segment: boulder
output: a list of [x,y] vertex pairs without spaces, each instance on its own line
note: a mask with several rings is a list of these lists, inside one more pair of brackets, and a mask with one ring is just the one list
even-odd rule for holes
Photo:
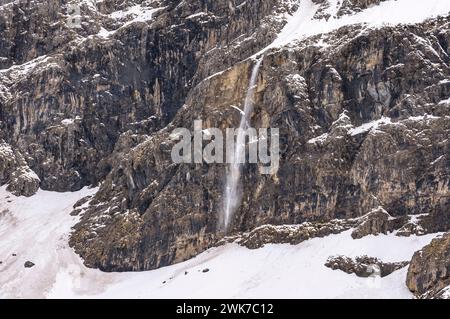
[[381,207],[378,207],[362,217],[354,230],[351,235],[353,239],[358,239],[371,234],[376,235],[381,234],[386,234],[395,230],[399,228],[405,222],[405,218],[394,218],[385,210]]
[[340,256],[332,256],[327,259],[325,266],[334,270],[338,269],[343,271],[349,274],[353,273],[360,277],[368,277],[374,275],[378,275],[382,277],[388,276],[391,273],[408,265],[409,261],[395,262],[384,262],[375,257],[363,256],[359,256],[354,259],[344,256],[338,255]]
[[11,179],[8,185],[7,190],[17,196],[24,196],[29,197],[33,195],[38,191],[40,184],[40,180],[38,176],[34,172],[29,169],[21,169],[17,170],[12,174]]
[[22,154],[18,151],[13,149],[9,144],[2,142],[0,144],[0,185],[7,184],[7,190],[17,196],[26,196],[28,197],[34,195],[40,187],[40,179],[35,172],[31,170]]
[[442,236],[434,239],[427,245],[420,250],[414,253],[409,266],[407,275],[406,284],[408,287],[416,296],[424,298],[433,298],[448,295],[448,287],[450,284],[450,233],[447,233]]

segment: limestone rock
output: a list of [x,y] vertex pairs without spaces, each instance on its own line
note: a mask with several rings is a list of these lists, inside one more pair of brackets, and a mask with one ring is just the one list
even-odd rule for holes
[[431,298],[436,299],[450,299],[450,285],[448,285],[448,286],[440,290],[435,293],[431,294],[433,295],[429,297]]
[[281,244],[288,243],[294,245],[306,240],[318,237],[324,237],[333,234],[337,234],[349,229],[356,224],[356,220],[331,220],[333,221],[322,223],[307,222],[297,225],[263,225],[247,233],[242,234],[236,241],[237,243],[250,249],[255,249],[263,247],[266,244]]
[[[237,6],[226,0],[201,2],[112,0],[89,5],[86,1],[37,0],[33,1],[13,1],[0,7],[0,72],[0,138],[22,153],[30,166],[40,176],[42,189],[58,191],[75,191],[103,180],[111,169],[113,153],[123,134],[134,135],[137,140],[166,126],[183,105],[190,90],[203,79],[232,65],[248,54],[249,47],[253,50],[268,45],[284,24],[278,17],[294,9],[289,1],[267,0],[252,0]],[[221,52],[220,47],[235,40],[247,32],[255,32],[255,37],[234,47],[235,53]],[[79,25],[73,26],[68,16],[74,5],[79,12]]]
[[353,273],[360,277],[366,277],[378,275],[378,276],[383,277],[387,276],[393,272],[406,266],[410,263],[408,261],[400,262],[383,262],[377,258],[366,256],[359,256],[354,259],[344,256],[332,256],[327,259],[325,266],[334,270],[338,269],[343,271],[349,274]]
[[28,197],[34,195],[40,187],[40,178],[28,167],[27,163],[21,153],[13,150],[11,146],[5,143],[0,143],[0,185],[7,184],[7,190],[18,196],[26,196]]
[[405,219],[401,218],[394,218],[385,210],[381,207],[376,208],[364,216],[360,218],[359,222],[354,230],[351,235],[353,239],[358,239],[371,234],[375,235],[380,234],[386,234],[389,232],[391,232],[400,227],[401,223]]
[[[279,48],[268,47],[298,7],[298,1],[281,0],[215,1],[171,0],[144,1],[138,0],[70,1],[80,6],[80,26],[73,28],[68,20],[68,1],[18,0],[2,5],[0,9],[0,159],[0,185],[7,185],[17,194],[32,195],[38,188],[56,191],[75,191],[89,185],[99,186],[99,192],[84,205],[69,243],[88,265],[107,271],[148,270],[186,260],[215,245],[225,237],[246,233],[264,225],[300,225],[311,222],[311,233],[301,225],[291,240],[291,230],[273,232],[270,226],[255,232],[247,245],[256,247],[269,241],[296,242],[309,236],[333,233],[333,228],[319,227],[337,219],[354,220],[381,205],[392,217],[381,214],[358,226],[357,236],[401,229],[396,233],[406,235],[449,230],[450,184],[449,134],[450,58],[450,17],[446,15],[413,24],[385,25],[373,29],[354,23],[323,34],[313,35]],[[226,164],[174,164],[170,158],[172,129],[182,127],[192,130],[193,121],[202,118],[206,128],[236,127],[240,120],[239,108],[245,98],[254,62],[252,55],[262,59],[254,96],[255,106],[251,121],[254,128],[271,127],[280,129],[280,167],[274,175],[262,175],[258,163],[243,167],[242,203],[234,216],[228,233],[221,233],[217,226],[222,207]],[[382,2],[377,0],[341,1],[335,18],[329,14],[331,1],[313,0],[319,7],[314,19],[330,19],[348,16]],[[406,215],[423,216],[416,224]],[[341,228],[351,227],[342,221]]]
[[396,236],[424,235],[430,233],[445,232],[450,229],[450,211],[441,211],[439,212],[433,212],[429,214],[413,215],[409,217],[409,221],[396,231]]
[[28,197],[34,195],[38,191],[40,184],[40,180],[38,176],[34,172],[29,169],[24,170],[20,169],[14,172],[11,176],[11,179],[8,185],[7,190],[17,196],[26,196]]
[[415,253],[412,258],[408,271],[406,282],[408,288],[418,296],[424,298],[430,298],[448,296],[448,287],[450,284],[450,233],[446,233],[441,237],[436,238],[431,241],[431,243]]

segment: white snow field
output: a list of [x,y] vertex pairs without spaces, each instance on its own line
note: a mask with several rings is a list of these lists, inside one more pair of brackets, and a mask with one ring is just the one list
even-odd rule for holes
[[[188,261],[151,271],[120,273],[105,273],[95,269],[89,269],[84,266],[81,259],[67,244],[71,227],[78,219],[69,215],[73,204],[79,199],[96,191],[87,188],[75,193],[59,193],[42,191],[30,198],[16,197],[0,187],[0,290],[0,298],[291,298],[413,298],[405,285],[406,267],[384,278],[362,278],[324,267],[324,263],[330,255],[341,254],[352,257],[363,254],[378,257],[384,261],[396,261],[409,260],[414,252],[430,242],[437,235],[398,237],[393,234],[367,237],[353,241],[349,231],[336,235],[309,240],[297,245],[267,245],[260,249],[252,250],[233,244],[213,248]],[[31,268],[25,268],[24,263],[29,260],[36,264]],[[207,267],[209,272],[203,272]]]
[[291,15],[286,15],[287,23],[278,35],[276,39],[268,46],[253,56],[255,56],[263,53],[269,49],[286,46],[309,37],[334,31],[344,26],[359,24],[361,25],[361,32],[369,28],[377,28],[385,26],[403,24],[413,24],[422,22],[430,18],[449,15],[450,11],[450,1],[446,0],[391,0],[385,1],[354,14],[337,17],[336,15],[344,2],[341,0],[329,0],[330,6],[322,12],[330,15],[329,20],[315,18],[315,15],[320,6],[312,2],[312,0],[298,0],[299,7],[295,13]]

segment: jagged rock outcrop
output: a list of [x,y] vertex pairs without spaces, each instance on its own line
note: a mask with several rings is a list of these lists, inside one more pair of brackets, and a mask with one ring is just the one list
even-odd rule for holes
[[393,272],[407,266],[409,263],[408,261],[398,262],[384,262],[377,258],[366,256],[358,256],[353,259],[349,257],[343,256],[332,256],[327,259],[325,266],[334,270],[341,270],[349,274],[355,274],[360,277],[364,277],[377,276],[384,277],[389,275]]
[[356,220],[351,219],[347,220],[333,220],[323,223],[315,223],[307,222],[297,225],[265,225],[258,227],[251,231],[243,234],[236,239],[232,237],[228,241],[226,237],[224,242],[230,241],[230,240],[250,249],[257,249],[262,247],[266,244],[290,244],[295,245],[312,238],[323,237],[333,234],[338,234],[351,228],[355,225]]
[[26,161],[20,152],[14,151],[7,143],[0,143],[0,184],[7,184],[7,190],[18,196],[31,196],[35,194],[39,188],[40,182],[39,178],[28,166]]
[[406,219],[403,217],[398,218],[394,218],[386,211],[381,207],[377,207],[379,208],[373,210],[366,215],[361,218],[353,231],[351,235],[353,239],[357,239],[371,234],[376,235],[381,233],[386,234],[400,228],[401,226],[405,224]]
[[337,13],[337,16],[352,14],[359,12],[372,6],[378,5],[382,2],[387,0],[343,0],[342,4],[339,9]]
[[410,220],[399,229],[395,232],[397,236],[409,236],[413,234],[418,235],[423,235],[428,233],[447,232],[450,228],[450,213],[447,209],[447,211],[433,212],[429,214],[425,214],[416,216],[410,216]]
[[416,294],[416,296],[424,298],[449,298],[450,274],[450,233],[446,233],[441,237],[432,240],[432,242],[414,254],[409,267],[406,282],[409,289]]

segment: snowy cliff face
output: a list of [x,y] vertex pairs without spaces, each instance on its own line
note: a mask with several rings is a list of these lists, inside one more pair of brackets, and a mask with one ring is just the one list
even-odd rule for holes
[[[77,190],[86,185],[96,183],[105,178],[111,168],[109,158],[123,133],[128,132],[139,135],[128,139],[133,144],[137,144],[154,132],[168,124],[183,104],[189,91],[203,78],[246,57],[249,52],[240,52],[246,48],[241,46],[224,62],[225,53],[214,55],[211,50],[235,41],[236,46],[243,33],[254,30],[262,23],[258,33],[263,40],[250,42],[247,47],[256,48],[265,44],[275,35],[268,30],[282,25],[276,17],[266,17],[278,6],[279,15],[290,10],[290,6],[270,1],[250,1],[238,8],[229,5],[227,1],[192,2],[123,1],[16,1],[0,6],[0,68],[1,138],[24,156],[32,168],[41,178],[41,188],[58,191]],[[206,56],[213,56],[206,62],[201,62]],[[74,15],[69,14],[73,8],[77,8]],[[209,13],[201,14],[205,10]]]
[[[87,185],[102,183],[99,191],[83,212],[70,242],[88,266],[108,271],[147,270],[189,259],[215,244],[224,235],[217,232],[218,217],[223,199],[225,165],[174,165],[169,157],[173,140],[168,137],[174,127],[192,128],[194,119],[201,119],[210,127],[238,127],[240,118],[234,107],[243,105],[254,57],[264,57],[257,81],[252,127],[280,127],[281,159],[279,172],[271,176],[260,175],[256,165],[247,165],[243,173],[243,201],[232,223],[232,234],[249,231],[264,224],[292,224],[360,217],[380,207],[398,221],[394,223],[377,215],[361,227],[361,234],[397,230],[404,235],[448,231],[450,200],[450,69],[450,2],[443,0],[367,0],[127,1],[8,1],[0,6],[0,136],[2,149],[14,152],[16,160],[5,160],[0,150],[0,181],[18,194],[31,195],[38,188],[61,191],[78,190]],[[404,216],[422,215],[419,226]],[[69,15],[74,7],[80,9],[76,15]]]

